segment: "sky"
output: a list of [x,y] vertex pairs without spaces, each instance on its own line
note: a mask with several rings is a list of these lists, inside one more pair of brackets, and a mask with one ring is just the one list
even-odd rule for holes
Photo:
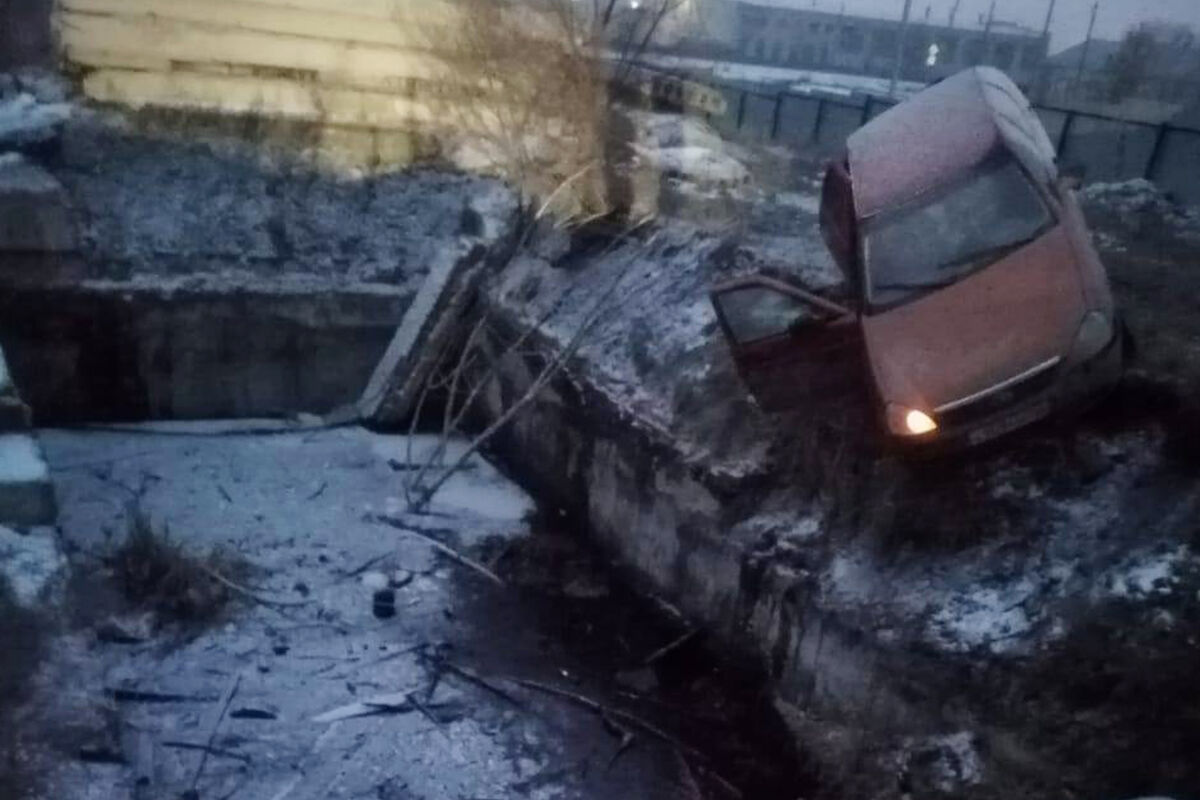
[[[1200,0],[1100,0],[1094,37],[1117,40],[1131,24],[1147,20],[1162,20],[1189,24],[1200,30]],[[1051,31],[1051,52],[1057,52],[1084,40],[1094,0],[1057,0]],[[900,18],[905,0],[791,0],[798,7],[815,7],[821,10],[839,11],[844,4],[847,13]],[[996,0],[996,19],[1020,23],[1041,30],[1050,0]],[[930,17],[932,21],[946,23],[955,0],[912,0],[912,18],[923,19],[927,5],[931,8]],[[958,22],[977,21],[980,15],[986,16],[992,0],[959,0]]]

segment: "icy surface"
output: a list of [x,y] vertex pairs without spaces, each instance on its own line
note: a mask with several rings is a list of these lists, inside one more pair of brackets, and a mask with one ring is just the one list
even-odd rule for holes
[[[433,508],[457,514],[472,514],[491,520],[519,522],[534,511],[534,502],[524,491],[506,479],[488,462],[475,452],[465,461],[463,470],[455,475],[434,497]],[[443,470],[460,462],[468,448],[468,442],[457,438],[445,443],[436,435],[419,435],[410,441],[406,438],[381,438],[372,443],[372,451],[381,458],[418,466],[430,463],[438,465]],[[430,468],[430,476],[439,474],[439,467]]]
[[[450,482],[424,516],[403,513],[401,472],[391,462],[405,461],[407,440],[346,427],[262,435],[249,425],[152,426],[128,431],[47,431],[45,441],[62,506],[61,525],[66,543],[86,553],[103,553],[123,537],[131,499],[192,554],[219,548],[248,560],[257,571],[245,581],[263,598],[307,605],[287,607],[242,603],[223,624],[186,637],[147,629],[143,619],[127,612],[114,618],[121,628],[154,636],[142,645],[99,644],[92,629],[68,632],[51,646],[53,655],[40,680],[48,691],[36,718],[45,724],[105,730],[106,689],[114,687],[215,696],[241,676],[232,708],[266,711],[272,719],[224,719],[217,745],[251,759],[252,769],[229,757],[210,759],[199,783],[202,797],[241,796],[266,799],[519,797],[592,799],[667,796],[674,768],[670,750],[646,741],[614,771],[563,769],[603,754],[605,761],[616,745],[592,714],[552,699],[525,693],[492,663],[507,663],[507,646],[530,639],[530,657],[515,649],[520,675],[553,682],[580,669],[572,662],[540,663],[516,587],[499,588],[471,569],[439,555],[426,540],[374,521],[390,511],[427,535],[477,557],[486,541],[501,549],[529,532],[519,517],[529,509],[529,499],[478,456]],[[205,703],[119,704],[119,716],[158,741],[204,741],[213,704]],[[129,795],[131,771],[57,758],[42,772],[54,796],[94,800]],[[199,756],[159,745],[155,786],[165,796],[177,796],[189,786]],[[327,722],[372,699],[403,703],[412,692],[430,712],[374,713]],[[520,698],[521,708],[454,672],[435,673],[431,657],[445,657]],[[372,592],[394,585],[397,614],[388,620],[372,614]],[[412,444],[423,455],[435,440],[423,436]],[[455,441],[447,457],[461,455],[463,444]]]

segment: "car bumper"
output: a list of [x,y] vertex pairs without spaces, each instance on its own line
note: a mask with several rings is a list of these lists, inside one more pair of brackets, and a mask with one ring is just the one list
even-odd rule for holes
[[1043,391],[983,418],[959,426],[942,427],[928,435],[917,437],[888,436],[888,448],[907,455],[935,455],[951,453],[983,445],[1025,428],[1054,415],[1074,415],[1086,411],[1118,383],[1124,371],[1124,354],[1123,337],[1117,325],[1117,332],[1104,350],[1085,363],[1061,365],[1055,380]]

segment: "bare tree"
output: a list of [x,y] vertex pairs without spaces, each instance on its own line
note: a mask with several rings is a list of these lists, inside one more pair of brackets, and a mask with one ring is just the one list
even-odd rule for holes
[[[585,307],[567,339],[556,347],[547,332],[551,323],[575,297],[574,285],[565,290],[541,317],[499,346],[505,338],[502,324],[487,310],[482,311],[461,348],[440,353],[438,365],[421,391],[410,425],[404,484],[405,499],[410,513],[421,513],[450,478],[466,467],[473,456],[543,392],[564,370],[612,308],[620,285],[637,256],[630,256],[596,295],[581,300]],[[500,383],[502,365],[512,357],[539,364],[531,379],[520,395],[505,405],[483,429],[471,435],[462,451],[450,457],[452,441],[463,436],[465,427],[482,394]],[[428,400],[436,394],[444,398],[437,442],[418,461],[412,447]],[[650,220],[643,220],[613,239],[600,257],[607,255],[634,236]]]
[[635,7],[617,0],[456,0],[457,22],[429,31],[430,45],[449,64],[454,81],[435,93],[435,104],[460,165],[509,178],[529,199],[554,193],[554,212],[579,219],[612,211],[604,170],[609,134],[610,81],[629,79],[631,65],[642,55],[683,0],[644,0]]
[[1134,95],[1141,87],[1157,58],[1158,42],[1152,31],[1142,24],[1127,32],[1118,51],[1113,57],[1112,72],[1108,88],[1108,101],[1116,103]]

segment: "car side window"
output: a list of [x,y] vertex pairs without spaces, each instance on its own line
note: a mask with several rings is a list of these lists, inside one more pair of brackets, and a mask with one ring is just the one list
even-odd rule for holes
[[737,344],[746,344],[788,334],[798,326],[824,319],[817,309],[799,299],[778,291],[760,286],[749,286],[720,292],[715,298],[724,320]]

